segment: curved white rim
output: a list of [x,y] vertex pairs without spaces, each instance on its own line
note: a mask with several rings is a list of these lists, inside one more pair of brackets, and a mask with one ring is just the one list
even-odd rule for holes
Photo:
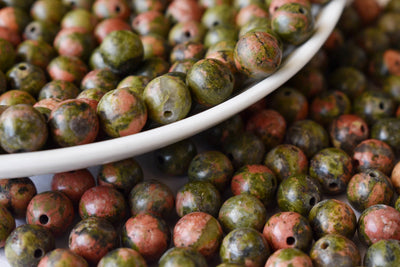
[[319,50],[334,28],[346,3],[346,0],[333,0],[322,8],[316,20],[315,32],[309,40],[294,50],[285,60],[278,71],[269,77],[257,83],[238,95],[216,106],[197,114],[176,122],[129,136],[79,146],[24,153],[0,155],[0,178],[11,178],[53,173],[74,170],[112,162],[139,155],[173,143],[196,134],[221,122],[243,110],[269,94],[283,84],[303,67],[315,54]]

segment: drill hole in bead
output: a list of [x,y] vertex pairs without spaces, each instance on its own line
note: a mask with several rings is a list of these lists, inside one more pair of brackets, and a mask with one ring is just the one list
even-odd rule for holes
[[385,105],[383,104],[385,103],[381,102],[379,104],[379,108],[382,110],[384,110]]
[[23,64],[24,65],[20,65],[19,64],[18,69],[23,71],[27,69],[27,66]]
[[121,10],[120,6],[116,6],[115,9],[115,10],[116,13],[120,13],[121,11]]
[[188,31],[186,31],[183,33],[186,38],[190,38],[191,37],[191,33]]
[[374,172],[370,172],[369,175],[369,176],[373,178],[377,177],[377,176]]
[[172,111],[166,110],[168,111],[164,111],[163,115],[165,118],[169,118],[172,117],[173,113]]
[[33,27],[30,27],[29,31],[32,33],[34,33],[36,31],[36,27],[35,26],[31,26]]
[[295,243],[295,238],[291,236],[289,237],[287,237],[286,241],[287,245],[294,245]]
[[291,95],[291,91],[284,91],[284,96],[290,96]]
[[44,253],[42,249],[39,248],[35,250],[34,253],[34,258],[39,258],[43,257]]
[[328,183],[330,184],[328,185],[330,189],[334,190],[338,188],[338,184],[335,182],[330,182],[332,183]]
[[316,204],[316,200],[315,197],[311,197],[309,201],[310,206],[314,206]]
[[325,249],[324,250],[328,248],[329,246],[330,245],[326,242],[325,242],[321,244],[321,249]]
[[44,214],[40,215],[39,220],[39,221],[42,225],[46,225],[49,221],[49,219],[47,215]]

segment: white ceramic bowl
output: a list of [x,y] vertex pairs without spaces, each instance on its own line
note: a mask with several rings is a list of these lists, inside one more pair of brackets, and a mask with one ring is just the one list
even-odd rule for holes
[[255,84],[239,94],[216,106],[177,122],[128,136],[79,146],[25,153],[10,154],[0,155],[0,178],[11,178],[53,173],[74,170],[111,162],[142,154],[173,143],[196,134],[225,120],[263,98],[287,81],[295,74],[310,60],[323,44],[335,26],[347,1],[345,0],[333,0],[326,5],[322,7],[316,18],[315,32],[309,40],[295,49],[290,54],[283,62],[279,70],[269,77]]

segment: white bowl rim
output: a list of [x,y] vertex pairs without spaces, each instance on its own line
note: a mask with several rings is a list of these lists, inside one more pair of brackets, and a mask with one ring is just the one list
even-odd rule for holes
[[78,146],[31,152],[0,155],[0,178],[12,178],[54,173],[75,170],[116,161],[143,154],[192,136],[221,122],[238,113],[266,96],[282,85],[300,70],[315,54],[321,47],[335,27],[346,4],[347,0],[332,0],[321,8],[315,22],[315,32],[309,40],[297,47],[293,51],[283,62],[279,69],[275,73],[255,84],[239,94],[218,105],[179,121],[132,135]]

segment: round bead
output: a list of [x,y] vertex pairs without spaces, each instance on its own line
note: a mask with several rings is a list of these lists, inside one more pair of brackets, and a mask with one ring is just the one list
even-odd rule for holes
[[112,90],[106,93],[101,99],[98,104],[97,111],[102,128],[110,137],[117,137],[130,135],[139,132],[144,126],[147,120],[147,109],[143,100],[128,88],[125,87]]
[[269,151],[266,155],[264,159],[264,163],[275,175],[278,181],[280,182],[292,175],[301,174],[308,174],[308,160],[306,156],[303,151],[299,148],[293,145],[287,144],[282,144],[275,147]]
[[5,256],[7,260],[11,266],[36,266],[39,262],[45,255],[48,252],[55,248],[55,240],[53,236],[49,230],[44,227],[40,225],[28,224],[24,224],[14,229],[14,230],[9,236],[6,241],[4,249]]
[[29,203],[27,207],[26,218],[27,223],[40,225],[46,228],[52,232],[55,236],[59,236],[66,231],[72,223],[75,215],[73,204],[69,198],[61,192],[57,191],[45,191],[34,196]]
[[223,263],[232,263],[241,264],[247,266],[263,266],[267,259],[270,253],[270,249],[267,242],[261,233],[251,228],[238,228],[228,233],[224,238],[221,245],[220,250],[220,257]]
[[156,215],[163,218],[167,217],[171,215],[174,208],[174,195],[169,187],[163,183],[155,180],[148,180],[150,181],[145,181],[138,184],[131,190],[128,200],[129,202],[131,213],[134,216],[140,213],[144,212],[148,212]]
[[73,171],[57,173],[53,176],[51,183],[51,189],[54,191],[60,191],[66,195],[70,199],[74,205],[78,204],[80,199],[84,192],[90,188],[95,186],[95,180],[92,174],[86,169],[82,169]]
[[81,218],[84,219],[91,217],[97,217],[105,219],[109,221],[114,224],[116,224],[122,220],[126,214],[127,206],[123,195],[118,191],[112,187],[99,185],[99,186],[89,188],[82,196],[79,203],[79,213]]
[[320,186],[317,180],[307,175],[303,174],[296,174],[289,177],[281,182],[278,187],[277,194],[277,198],[278,206],[281,211],[293,211],[299,213],[304,216],[308,216],[308,214],[312,207],[319,202],[322,198],[322,194]]
[[104,219],[95,217],[91,217],[77,223],[73,228],[70,233],[69,238],[69,249],[73,252],[81,256],[86,259],[89,264],[96,265],[104,255],[105,255],[110,251],[116,248],[118,239],[116,230],[114,228],[111,223]]
[[303,251],[304,252],[308,252],[312,244],[313,239],[313,235],[311,227],[307,219],[303,216],[298,213],[294,212],[279,212],[271,216],[266,223],[263,229],[263,234],[272,249],[276,250],[288,248],[295,248]]
[[176,195],[176,211],[179,216],[182,217],[187,214],[198,211],[207,213],[217,218],[220,207],[222,203],[220,194],[216,187],[210,183],[205,181],[193,181],[187,183],[182,187],[178,191]]
[[40,261],[38,265],[38,267],[46,267],[67,266],[84,267],[88,267],[88,264],[84,258],[73,252],[67,249],[63,248],[57,248],[47,253]]
[[259,199],[249,194],[239,194],[241,195],[234,196],[227,199],[222,205],[219,212],[218,219],[224,229],[227,233],[233,230],[238,228],[245,227],[256,229],[257,231],[261,231],[266,221],[266,209],[262,203]]
[[363,211],[358,220],[358,236],[361,242],[369,246],[383,239],[393,239],[400,240],[400,212],[393,208],[393,207],[382,204],[378,204],[368,208]]
[[94,141],[97,136],[99,125],[99,121],[95,111],[89,104],[80,99],[69,99],[71,100],[66,100],[57,105],[52,111],[49,118],[50,129],[52,136],[59,146],[65,147],[90,143]]
[[0,143],[3,149],[9,153],[24,152],[36,151],[43,147],[47,139],[48,135],[47,125],[43,117],[38,110],[27,104],[19,104],[8,107],[0,116]]
[[142,256],[141,254],[134,250],[129,248],[117,248],[107,253],[107,254],[102,257],[97,266],[99,267],[114,266],[128,266],[143,267],[147,267],[146,261],[145,260]]
[[367,208],[374,205],[379,204],[383,204],[390,205],[393,199],[395,191],[393,186],[389,178],[384,174],[378,170],[374,169],[369,169],[362,172],[355,174],[348,183],[346,195],[349,202],[353,208],[361,212]]
[[134,249],[140,253],[145,259],[151,262],[159,259],[164,252],[168,249],[171,237],[170,230],[164,220],[156,216],[149,213],[142,213],[128,219],[125,223],[122,229],[121,238],[123,246]]
[[348,183],[353,174],[353,166],[351,157],[345,152],[339,149],[335,148],[326,148],[316,153],[310,161],[310,165],[309,172],[310,176],[314,178],[319,181],[322,186],[323,190],[327,193],[333,195],[341,193],[345,191]]
[[351,207],[344,202],[334,199],[327,199],[318,203],[311,209],[309,214],[308,219],[313,230],[314,236],[318,238],[328,234],[339,234],[351,239],[356,231],[357,221],[355,214]]
[[5,206],[9,210],[17,217],[22,217],[26,215],[26,209],[30,201],[36,194],[37,190],[35,185],[30,178],[26,177],[21,177],[23,178],[0,179],[0,204]]
[[176,247],[191,247],[195,249],[201,253],[204,257],[208,258],[212,257],[219,248],[223,235],[222,229],[217,219],[210,215],[206,213],[202,212],[192,212],[182,217],[176,224],[173,231],[173,242]]
[[329,234],[322,237],[316,241],[310,251],[309,255],[313,262],[314,266],[357,266],[361,264],[361,259],[359,251],[357,246],[349,239],[341,235],[335,234]]

